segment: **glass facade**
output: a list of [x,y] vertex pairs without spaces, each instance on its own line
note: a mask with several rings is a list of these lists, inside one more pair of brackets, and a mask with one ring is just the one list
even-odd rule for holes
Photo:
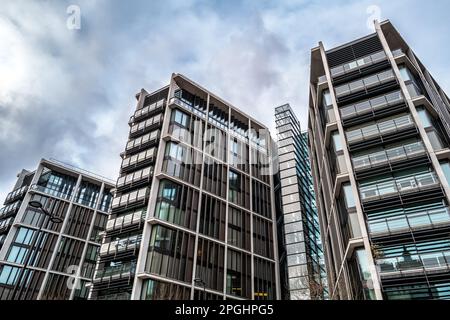
[[[64,165],[56,160],[42,160],[35,172],[24,171],[19,178],[20,190],[26,190],[7,201],[19,201],[20,205],[9,219],[18,223],[3,232],[3,240],[9,238],[8,245],[2,246],[0,255],[5,257],[0,266],[0,300],[50,300],[87,299],[89,291],[85,285],[93,280],[93,273],[100,245],[97,235],[106,228],[107,211],[109,211],[108,194],[113,185],[105,180],[100,180],[83,170],[68,165]],[[42,203],[42,209],[29,206],[30,200]],[[102,211],[96,211],[98,198],[104,199]],[[76,271],[80,271],[77,277],[72,276]],[[56,223],[55,218],[61,221]]]
[[[334,91],[336,99],[324,105],[321,101],[310,100],[309,130],[311,139],[309,145],[312,161],[314,183],[317,193],[318,211],[322,227],[327,232],[323,236],[331,299],[448,299],[450,292],[448,285],[448,234],[446,230],[450,226],[449,195],[445,191],[450,173],[447,159],[436,157],[436,153],[448,150],[450,120],[446,96],[416,57],[389,21],[379,23],[376,33],[328,51],[321,46],[312,50],[313,62],[311,74],[317,73],[310,89],[320,98]],[[329,104],[340,117],[336,126],[330,126],[323,130],[323,123],[328,122]],[[386,51],[392,49],[394,59]],[[327,83],[318,78],[327,78]]]
[[[123,160],[104,241],[100,250],[99,277],[95,279],[91,299],[222,299],[226,298],[271,299],[277,296],[277,258],[274,246],[274,215],[271,198],[273,193],[269,157],[271,146],[262,126],[182,76],[175,75],[168,86],[151,94],[143,91],[137,96],[137,109],[131,118],[129,140],[122,155]],[[114,271],[122,274],[122,266],[135,265],[130,280],[113,280],[107,275]],[[164,101],[159,109],[148,107],[159,101]],[[156,131],[155,140],[144,136]],[[134,272],[144,276],[134,279]],[[150,119],[162,119],[158,123]],[[149,121],[150,125],[140,125]]]
[[[278,189],[278,214],[280,223],[278,236],[284,252],[281,256],[283,294],[285,299],[325,299],[328,294],[325,267],[323,263],[323,250],[321,244],[320,231],[311,172],[308,148],[308,134],[300,132],[300,125],[289,104],[276,108],[275,115],[278,133],[278,137],[280,168],[280,181]],[[336,150],[341,149],[339,136],[334,138]]]

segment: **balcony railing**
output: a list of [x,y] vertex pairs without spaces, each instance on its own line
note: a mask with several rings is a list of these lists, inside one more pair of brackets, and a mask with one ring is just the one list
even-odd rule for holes
[[437,269],[450,270],[450,251],[445,252],[420,254],[408,255],[400,257],[388,258],[378,260],[377,263],[380,269],[380,273],[383,274],[403,272],[410,272],[416,270],[424,271],[426,270]]
[[19,198],[24,195],[27,191],[28,190],[28,186],[24,186],[11,192],[7,195],[5,202],[6,203],[13,201]]
[[6,230],[10,227],[11,227],[14,221],[14,217],[12,217],[2,220],[0,220],[0,232],[2,232]]
[[386,134],[399,132],[406,129],[414,127],[415,125],[412,117],[408,114],[403,116],[392,119],[379,122],[359,129],[353,130],[346,132],[346,136],[349,144],[357,143],[363,141],[369,140]]
[[151,160],[152,158],[153,160],[156,155],[156,151],[155,147],[150,149],[146,150],[134,155],[124,158],[122,162],[121,169],[126,168],[131,166],[138,165],[141,163],[146,162],[146,160]]
[[363,91],[376,86],[392,81],[396,79],[393,70],[389,70],[381,73],[377,74],[358,80],[342,85],[335,87],[336,97],[339,98],[344,97],[344,96],[358,92]]
[[120,188],[124,186],[139,183],[140,181],[147,180],[153,175],[153,167],[148,167],[134,172],[133,172],[124,176],[119,177],[117,181],[117,188]]
[[120,252],[123,252],[138,249],[140,245],[142,235],[138,235],[130,237],[124,239],[120,239],[107,243],[103,244],[100,249],[100,255],[105,256],[105,255],[116,254]]
[[16,211],[20,208],[21,202],[21,200],[14,202],[0,209],[0,219],[9,215],[18,212]]
[[115,208],[127,206],[138,202],[143,200],[147,197],[149,188],[142,188],[142,189],[134,191],[130,193],[124,194],[120,196],[113,199],[112,205],[112,209],[116,209]]
[[139,119],[144,118],[148,115],[152,113],[152,112],[161,108],[164,107],[166,101],[167,100],[163,99],[144,107],[141,109],[135,111],[134,115],[130,118],[129,122],[130,124]]
[[352,158],[352,162],[355,170],[360,171],[365,169],[379,167],[387,164],[391,164],[402,161],[412,159],[421,155],[426,154],[426,150],[422,142],[417,142],[406,145],[388,149],[370,154]]
[[70,199],[72,194],[72,190],[71,190],[68,192],[64,192],[45,187],[46,186],[42,186],[34,184],[30,186],[30,190],[41,192],[49,195],[55,197],[66,200],[68,200]]
[[160,114],[159,114],[148,119],[137,123],[133,125],[132,126],[130,130],[130,134],[137,134],[138,132],[142,132],[146,131],[146,129],[154,127],[160,124],[163,118],[164,117]]
[[372,235],[385,234],[389,234],[413,230],[416,229],[429,227],[434,228],[444,224],[450,224],[450,210],[447,208],[441,208],[443,209],[427,210],[423,212],[411,213],[402,216],[386,218],[381,220],[371,221],[368,223],[369,231]]
[[203,110],[184,101],[177,97],[171,97],[169,101],[170,104],[174,104],[187,110],[202,118],[206,118],[206,110]]
[[438,179],[435,173],[427,173],[398,179],[369,186],[360,187],[360,191],[361,201],[366,202],[376,200],[380,200],[394,195],[410,193],[424,190],[432,188],[437,186],[440,184]]
[[156,130],[149,133],[139,137],[135,139],[129,140],[126,146],[126,151],[130,151],[134,149],[136,149],[149,144],[150,143],[157,141],[159,137],[160,130]]
[[131,298],[131,294],[129,293],[123,292],[125,293],[120,293],[105,295],[97,297],[97,300],[130,300]]
[[373,54],[367,56],[333,68],[330,71],[332,77],[337,77],[369,66],[387,59],[387,57],[384,51],[380,51]]
[[371,113],[393,106],[400,104],[404,101],[401,91],[397,91],[361,102],[340,108],[340,113],[343,120]]
[[108,277],[109,278],[121,278],[125,276],[128,277],[134,275],[136,268],[136,262],[134,261],[114,266],[110,266],[98,271],[95,277],[95,280],[103,279]]
[[115,218],[108,221],[106,227],[106,231],[110,231],[123,228],[132,225],[137,224],[141,222],[145,219],[146,210],[142,209],[133,213]]

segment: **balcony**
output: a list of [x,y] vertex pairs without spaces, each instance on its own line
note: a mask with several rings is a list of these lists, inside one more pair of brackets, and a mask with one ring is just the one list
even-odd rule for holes
[[374,96],[383,92],[384,91],[396,88],[398,88],[398,84],[393,70],[389,69],[389,70],[361,79],[343,85],[337,86],[335,88],[336,97],[339,104],[350,103],[354,101],[363,99],[369,96]]
[[130,171],[133,171],[137,169],[147,165],[155,161],[157,150],[156,148],[152,148],[147,150],[146,150],[123,159],[121,167],[121,173],[126,173]]
[[[396,147],[390,148],[377,152],[352,158],[352,161],[354,169],[358,178],[367,178],[378,172],[382,173],[388,171],[392,171],[403,168],[405,166],[409,168],[414,164],[419,165],[430,162],[427,156],[424,162],[419,160],[420,159],[427,155],[425,147],[421,141],[412,143]],[[404,162],[404,166],[399,165]],[[365,171],[368,174],[364,174]]]
[[407,105],[406,105],[401,91],[395,91],[388,94],[380,96],[367,100],[346,106],[339,109],[344,126],[351,126],[388,116],[408,109]]
[[7,205],[4,207],[0,209],[0,219],[2,219],[8,217],[17,213],[20,207],[22,201],[20,200],[18,201],[17,201]]
[[[125,280],[129,280],[133,278],[135,273],[136,267],[136,261],[126,263],[113,266],[110,266],[98,271],[95,276],[94,283],[103,282],[108,282],[108,283],[116,281]],[[97,285],[95,289],[99,289]]]
[[135,111],[134,115],[130,117],[129,123],[130,125],[134,123],[142,120],[160,111],[164,108],[166,101],[167,100],[163,99],[144,107],[141,109]]
[[119,177],[117,181],[116,188],[119,192],[129,188],[134,188],[149,184],[153,175],[153,167],[151,166],[146,168],[133,172],[123,176]]
[[[388,199],[393,200],[393,199],[401,204],[407,201],[414,202],[423,201],[424,199],[441,198],[443,195],[439,180],[434,172],[430,172],[413,176],[401,178],[368,186],[363,186],[359,188],[361,201],[366,209],[369,209],[369,204],[377,203],[383,208],[394,204],[388,201]],[[440,189],[437,193],[431,191],[434,189]]]
[[188,103],[177,97],[171,97],[169,101],[169,105],[174,105],[186,110],[204,119],[206,118],[206,109],[203,109],[198,106],[193,106],[192,104]]
[[123,293],[119,293],[113,294],[105,295],[97,297],[97,300],[130,300],[131,298],[131,294],[126,292],[121,292]]
[[137,138],[128,141],[128,142],[126,146],[126,154],[128,154],[133,153],[142,149],[144,149],[148,148],[153,145],[154,145],[158,142],[160,135],[160,130],[156,130],[151,132]]
[[136,123],[131,127],[130,132],[130,138],[133,138],[148,132],[160,126],[163,120],[163,116],[164,115],[160,114],[138,123]]
[[129,254],[133,255],[139,248],[141,241],[142,234],[137,235],[122,239],[118,239],[102,245],[99,253],[101,257],[104,257],[113,255],[114,257],[121,256],[125,256]]
[[0,220],[0,233],[4,233],[9,230],[9,229],[12,225],[14,222],[14,217],[9,217],[9,218],[2,220]]
[[24,186],[20,188],[13,191],[8,194],[6,198],[5,203],[6,204],[13,202],[18,199],[19,199],[23,196],[24,196],[28,189],[28,186]]
[[119,231],[128,230],[130,227],[138,225],[137,226],[141,225],[144,221],[146,214],[146,210],[144,209],[140,209],[140,210],[133,212],[133,213],[118,217],[117,218],[108,220],[106,227],[106,231],[110,233],[113,231]]
[[334,82],[338,83],[343,81],[347,81],[353,78],[362,76],[369,73],[388,67],[390,65],[386,55],[384,51],[380,51],[375,53],[353,61],[344,64],[330,69],[331,76]]
[[382,121],[356,129],[347,131],[346,135],[350,151],[364,150],[371,146],[393,142],[400,139],[404,139],[416,136],[418,132],[413,119],[411,115],[407,114],[402,116]]
[[35,184],[30,186],[30,191],[36,191],[58,198],[65,200],[70,200],[72,194],[72,190],[67,191],[60,191]]
[[147,198],[150,190],[146,187],[139,190],[136,190],[132,192],[124,194],[113,199],[112,206],[112,213],[116,213],[121,211],[126,210],[140,206],[146,203]]
[[450,271],[450,250],[445,252],[431,253],[410,255],[406,255],[399,257],[380,259],[377,262],[380,272],[381,278],[389,278],[403,276],[410,276],[414,274],[421,274],[425,272],[430,273],[446,273]]
[[423,212],[411,213],[402,216],[392,217],[384,219],[371,221],[368,222],[369,232],[372,237],[378,237],[387,236],[426,229],[436,229],[450,224],[450,210],[447,208],[441,208],[443,209],[427,210]]

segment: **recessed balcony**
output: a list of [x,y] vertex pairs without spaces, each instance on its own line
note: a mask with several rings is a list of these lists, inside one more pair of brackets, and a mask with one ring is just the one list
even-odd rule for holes
[[169,101],[169,106],[177,106],[194,114],[202,118],[206,118],[206,109],[200,108],[202,107],[187,102],[180,98],[176,97],[172,97]]
[[358,59],[330,69],[331,76],[336,84],[337,83],[350,80],[354,78],[363,76],[364,75],[387,67],[390,65],[386,55],[384,51],[380,51]]
[[0,220],[0,233],[3,233],[9,230],[9,228],[13,225],[14,221],[14,217],[10,217],[2,220]]
[[129,193],[123,194],[114,198],[112,204],[112,213],[116,213],[138,207],[143,205],[147,202],[149,193],[149,189],[148,187],[133,191]]
[[162,111],[165,105],[166,101],[167,100],[163,99],[135,111],[134,115],[130,117],[129,123],[130,125],[136,122],[140,121],[157,113],[158,112]]
[[137,138],[129,140],[126,146],[126,150],[125,151],[127,155],[134,153],[138,151],[143,151],[143,149],[146,149],[158,143],[160,136],[160,130],[156,130],[151,132]]
[[146,166],[154,162],[156,157],[157,151],[157,149],[153,147],[153,148],[148,149],[136,154],[129,156],[125,157],[122,162],[121,169],[121,174],[130,172],[135,170]]
[[[409,168],[416,164],[421,165],[429,162],[424,144],[420,141],[409,144],[395,147],[394,147],[364,155],[352,157],[352,163],[358,179],[368,178],[378,173],[388,172],[398,170],[407,167]],[[406,164],[403,166],[400,164]]]
[[136,226],[143,224],[145,217],[146,211],[145,209],[141,209],[132,213],[122,216],[116,217],[118,218],[108,220],[106,227],[106,230],[109,234],[113,231],[120,231],[127,230],[131,227]]
[[129,136],[130,138],[134,138],[145,133],[147,133],[161,126],[163,119],[163,115],[159,114],[148,119],[134,124],[131,127]]
[[139,187],[150,184],[153,173],[153,168],[154,167],[150,166],[122,176],[118,178],[116,186],[117,191],[121,192],[126,189]]
[[372,237],[377,237],[390,236],[396,234],[408,233],[421,230],[430,229],[437,229],[442,227],[446,227],[450,225],[450,210],[447,208],[441,208],[443,209],[425,210],[421,212],[409,213],[408,214],[370,221],[368,223],[369,232]]
[[443,192],[439,180],[434,172],[431,172],[407,177],[394,179],[390,181],[382,182],[375,184],[366,186],[362,186],[359,188],[360,196],[364,209],[367,211],[388,207],[396,204],[420,202],[421,201],[433,199],[442,198]]
[[390,69],[380,73],[342,85],[335,87],[335,91],[338,102],[341,105],[350,103],[367,98],[378,95],[391,89],[398,88],[398,83],[393,70]]
[[34,184],[30,186],[30,191],[35,191],[49,195],[53,197],[59,198],[65,200],[70,200],[70,199],[72,195],[72,189],[62,190],[57,190],[43,186],[35,184]]
[[355,129],[350,129],[346,131],[346,136],[350,151],[366,150],[367,148],[377,146],[381,144],[390,143],[400,140],[417,136],[418,132],[413,119],[411,115],[405,113],[405,115],[381,121]]
[[[97,271],[94,279],[94,283],[107,282],[107,283],[116,282],[114,281],[120,282],[123,280],[129,280],[133,278],[135,273],[136,267],[136,262],[134,261],[113,265]],[[96,285],[96,289],[98,289],[99,285]]]
[[450,251],[442,252],[419,254],[408,254],[398,257],[379,259],[376,261],[382,278],[389,278],[407,276],[411,276],[415,274],[432,273],[448,273],[450,270]]
[[359,102],[339,108],[341,118],[345,127],[353,126],[359,124],[373,120],[375,120],[404,111],[408,109],[402,94],[401,91],[395,91],[390,93],[360,102]]
[[11,203],[18,199],[22,198],[28,190],[28,186],[24,186],[11,192],[7,195],[5,202],[5,204]]
[[101,257],[111,256],[111,255],[116,257],[120,255],[121,256],[125,256],[129,254],[133,254],[139,249],[142,235],[138,234],[140,235],[132,236],[127,238],[114,240],[108,243],[102,244],[101,248],[99,253]]
[[18,201],[11,203],[0,209],[0,219],[2,219],[8,217],[12,215],[15,215],[18,211],[22,202],[23,201],[19,200]]

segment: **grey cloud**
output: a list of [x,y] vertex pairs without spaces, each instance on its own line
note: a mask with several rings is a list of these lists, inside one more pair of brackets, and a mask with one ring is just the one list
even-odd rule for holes
[[[3,199],[13,184],[15,174],[23,168],[33,168],[41,157],[53,156],[107,176],[117,177],[120,161],[119,154],[125,145],[128,129],[127,121],[135,104],[134,94],[143,87],[152,90],[166,84],[172,72],[180,72],[193,79],[273,128],[273,107],[289,101],[298,113],[305,130],[307,122],[306,110],[308,95],[309,51],[320,39],[329,47],[371,32],[366,29],[367,8],[373,1],[307,1],[303,0],[275,1],[143,1],[76,1],[82,12],[82,30],[76,31],[65,28],[66,7],[75,1],[49,1],[31,2],[11,0],[2,2],[0,10],[0,61],[0,124],[0,199]],[[450,78],[441,68],[447,64],[445,54],[437,55],[433,52],[445,52],[437,41],[446,37],[450,22],[443,16],[449,6],[447,2],[439,0],[427,5],[415,0],[379,0],[383,18],[390,18],[413,45],[425,64],[429,65],[438,81],[442,82],[444,89],[450,85]],[[442,16],[437,25],[433,19],[434,15]],[[407,4],[409,10],[399,10]],[[424,5],[431,9],[423,13]],[[423,21],[419,25],[410,21]]]

